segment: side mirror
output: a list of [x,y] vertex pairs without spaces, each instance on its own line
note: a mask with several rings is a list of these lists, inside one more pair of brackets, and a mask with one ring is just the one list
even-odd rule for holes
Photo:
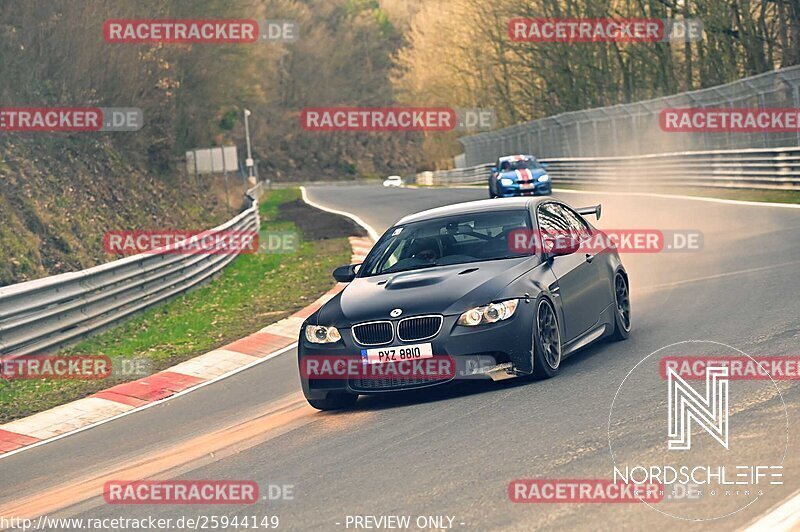
[[546,169],[550,166],[548,165],[550,164],[546,163],[541,162],[540,164],[542,167],[542,168]]
[[553,237],[543,237],[543,246],[547,257],[549,258],[574,254],[580,249],[581,243],[579,239],[574,236],[568,234],[564,234]]
[[351,264],[338,267],[333,271],[333,277],[337,282],[348,283],[354,280],[356,276],[358,264]]
[[491,167],[491,170],[490,168],[492,175],[493,175],[497,174],[497,167]]

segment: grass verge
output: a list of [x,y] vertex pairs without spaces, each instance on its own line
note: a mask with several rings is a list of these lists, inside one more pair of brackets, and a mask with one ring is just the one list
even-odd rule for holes
[[[202,354],[250,334],[303,308],[328,290],[334,284],[330,274],[336,266],[349,263],[351,252],[347,236],[363,234],[363,230],[345,218],[311,208],[301,202],[299,189],[273,190],[263,197],[259,206],[263,231],[299,231],[301,242],[294,253],[239,255],[216,280],[165,304],[154,308],[108,331],[88,339],[57,354],[62,355],[107,355],[115,365],[123,360],[142,359],[155,372]],[[0,383],[0,424],[26,416],[91,394],[123,382],[121,378],[112,377],[102,380],[16,380]]]

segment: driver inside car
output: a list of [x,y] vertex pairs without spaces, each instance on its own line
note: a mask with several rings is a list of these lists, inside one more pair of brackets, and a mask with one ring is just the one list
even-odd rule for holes
[[440,255],[437,243],[435,239],[429,237],[418,239],[414,241],[409,257],[419,259],[428,262],[433,262],[440,257]]

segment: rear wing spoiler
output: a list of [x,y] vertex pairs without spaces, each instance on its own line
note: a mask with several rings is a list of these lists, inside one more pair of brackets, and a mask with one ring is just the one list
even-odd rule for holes
[[596,215],[596,219],[600,220],[601,214],[601,204],[597,204],[596,206],[586,207],[576,209],[578,213],[585,216],[593,214]]

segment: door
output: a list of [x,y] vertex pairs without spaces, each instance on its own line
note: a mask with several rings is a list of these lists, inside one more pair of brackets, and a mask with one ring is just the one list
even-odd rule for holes
[[[554,257],[550,262],[550,267],[557,280],[558,289],[554,292],[560,298],[564,316],[565,343],[575,339],[596,324],[602,311],[608,304],[602,260],[582,250],[572,254]],[[559,234],[571,233],[588,238],[590,230],[580,218],[568,208],[556,202],[547,202],[539,205],[537,209],[537,222],[542,233]]]

